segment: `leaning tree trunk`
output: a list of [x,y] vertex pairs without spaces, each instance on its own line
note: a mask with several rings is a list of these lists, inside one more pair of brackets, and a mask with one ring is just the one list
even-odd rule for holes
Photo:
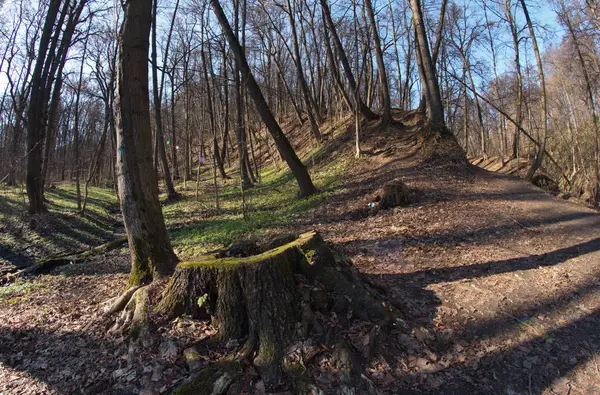
[[297,181],[300,191],[299,196],[305,197],[317,192],[306,167],[297,156],[293,148],[276,120],[267,103],[258,84],[254,78],[246,59],[244,52],[228,21],[222,8],[218,0],[211,0],[210,2],[214,12],[235,56],[238,67],[247,86],[248,92],[253,99],[257,110],[266,126],[274,141],[279,152],[286,162]]
[[[320,2],[327,27],[330,31],[332,40],[338,56],[339,57],[349,85],[350,90],[354,96],[355,103],[357,103],[361,113],[367,120],[373,120],[377,118],[377,115],[373,113],[369,107],[363,102],[360,95],[355,95],[357,82],[353,73],[352,72],[350,64],[343,47],[339,36],[331,15],[331,12],[327,0],[320,0]],[[356,79],[360,78],[357,74]]]
[[389,87],[381,41],[379,35],[375,18],[375,14],[370,0],[366,0],[364,3],[366,7],[372,32],[380,80],[381,87],[382,103],[383,110],[381,123],[383,127],[387,127],[391,120],[391,101]]
[[172,318],[184,314],[199,318],[211,317],[218,330],[218,337],[223,341],[246,338],[245,354],[249,356],[258,351],[253,361],[266,385],[276,384],[281,380],[284,351],[291,341],[306,336],[311,329],[322,328],[320,323],[316,321],[313,311],[332,312],[350,318],[374,321],[387,326],[396,318],[397,310],[384,304],[383,300],[362,281],[355,267],[344,257],[335,253],[315,231],[296,236],[282,237],[273,241],[267,251],[254,256],[217,258],[213,255],[206,256],[198,261],[180,263],[164,293],[157,311]]

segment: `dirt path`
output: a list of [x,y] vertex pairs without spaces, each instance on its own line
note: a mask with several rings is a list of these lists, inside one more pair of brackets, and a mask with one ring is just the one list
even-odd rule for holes
[[[343,247],[364,274],[404,305],[410,336],[400,334],[387,342],[395,358],[383,362],[383,369],[394,377],[395,391],[430,391],[438,393],[576,393],[587,394],[600,392],[600,239],[600,215],[594,210],[558,199],[518,179],[473,168],[457,176],[440,168],[414,168],[418,158],[379,157],[365,158],[347,174],[346,188],[332,198],[332,204],[319,209],[303,225],[317,228],[330,240]],[[410,207],[381,211],[367,208],[384,182],[398,177],[418,191],[421,200]],[[389,387],[390,375],[380,374],[380,383]],[[372,369],[381,371],[382,365],[375,360]]]

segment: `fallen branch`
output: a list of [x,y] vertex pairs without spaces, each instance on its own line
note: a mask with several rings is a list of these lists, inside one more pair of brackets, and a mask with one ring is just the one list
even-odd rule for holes
[[6,278],[10,281],[26,275],[45,273],[56,267],[64,265],[83,262],[86,259],[92,256],[105,253],[120,247],[127,242],[127,237],[121,237],[90,249],[78,251],[76,252],[57,256],[43,260],[33,265],[14,273],[9,274]]

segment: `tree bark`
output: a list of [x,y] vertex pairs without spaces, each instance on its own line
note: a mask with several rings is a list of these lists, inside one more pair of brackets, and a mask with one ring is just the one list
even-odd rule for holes
[[291,0],[287,0],[287,14],[291,32],[294,54],[294,63],[296,67],[297,78],[299,82],[306,108],[306,110],[311,126],[311,130],[314,137],[319,143],[322,139],[321,132],[317,120],[315,116],[316,112],[316,106],[313,100],[311,100],[311,95],[305,76],[303,68],[301,55],[297,35],[294,14],[294,10],[290,1]]
[[116,105],[118,187],[121,207],[128,239],[132,263],[131,275],[129,280],[130,286],[148,283],[158,277],[170,275],[174,270],[177,260],[168,237],[158,197],[158,188],[156,174],[153,169],[149,100],[148,69],[149,34],[152,21],[152,0],[131,0],[125,3],[123,21],[120,31]]
[[[521,71],[520,56],[518,31],[516,26],[516,22],[513,17],[512,13],[510,0],[505,0],[505,5],[506,17],[510,27],[515,54],[514,60],[517,77],[517,81],[516,112],[515,117],[517,124],[521,124],[523,119],[522,114],[523,92],[522,75]],[[513,157],[517,159],[517,164],[519,159],[519,147],[520,141],[519,137],[520,133],[519,129],[515,127],[515,134],[513,142]]]
[[426,86],[427,98],[428,122],[433,129],[441,129],[445,126],[444,111],[438,80],[435,69],[434,63],[430,51],[423,16],[423,12],[420,0],[411,0],[411,6],[413,14],[413,21],[415,28],[415,38],[418,55],[422,65],[420,71],[422,74],[422,79]]
[[313,309],[325,313],[332,311],[349,319],[354,318],[374,321],[384,325],[391,323],[397,313],[394,308],[386,307],[381,299],[364,284],[351,262],[328,247],[320,235],[314,232],[307,232],[299,236],[283,237],[274,241],[268,250],[255,256],[245,253],[240,257],[218,258],[208,255],[195,262],[182,262],[177,268],[158,307],[158,312],[174,317],[184,314],[199,318],[211,317],[218,330],[218,337],[223,341],[247,337],[246,349],[250,357],[256,348],[257,354],[252,361],[267,386],[271,386],[279,382],[282,376],[282,365],[285,349],[293,339],[296,326],[300,321],[306,336],[315,325]]
[[381,88],[383,113],[381,122],[384,127],[390,123],[391,119],[391,101],[388,81],[381,43],[378,31],[374,12],[372,7],[371,0],[365,0],[364,5],[365,3],[371,27],[374,43]]
[[42,74],[44,64],[49,47],[54,24],[59,10],[60,0],[51,0],[49,4],[38,48],[36,63],[32,75],[30,99],[27,114],[27,152],[29,153],[27,159],[27,167],[26,186],[29,203],[29,213],[34,214],[45,212],[43,193],[42,164],[42,149],[45,136],[42,113],[44,106],[44,94],[43,90],[45,83]]
[[584,77],[586,85],[586,91],[588,98],[588,107],[592,118],[594,130],[594,182],[593,191],[592,191],[594,203],[598,204],[600,196],[599,196],[600,169],[599,165],[600,161],[600,153],[598,137],[599,127],[598,115],[596,109],[596,101],[590,77],[577,35],[574,27],[569,16],[569,12],[562,1],[560,3],[562,12],[562,16],[559,16],[563,21],[567,28],[572,39]]
[[[164,68],[161,80],[161,85],[158,84],[157,43],[156,32],[157,4],[158,0],[154,0],[152,16],[152,51],[151,55],[152,65],[152,74],[155,117],[155,134],[156,146],[161,164],[162,164],[163,173],[169,199],[177,198],[178,194],[175,190],[168,163],[165,146],[162,116],[162,92],[164,81]],[[166,58],[168,54],[168,44],[167,45],[164,62],[166,66]],[[173,17],[174,19],[179,2],[177,0]],[[169,34],[168,42],[169,44],[171,35]],[[172,30],[173,24],[171,24],[171,32]]]

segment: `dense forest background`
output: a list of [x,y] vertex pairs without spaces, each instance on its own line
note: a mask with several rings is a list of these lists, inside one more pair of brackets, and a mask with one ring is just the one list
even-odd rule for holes
[[[522,2],[512,0],[420,1],[441,93],[446,123],[469,157],[500,157],[503,165],[511,159],[515,170],[525,173],[538,158],[543,169],[563,190],[592,203],[597,200],[598,160],[597,100],[600,66],[598,39],[600,32],[600,11],[595,0],[529,2],[527,17]],[[65,2],[4,0],[0,25],[0,82],[2,89],[0,104],[0,177],[9,185],[22,184],[31,173],[40,173],[39,185],[46,187],[58,181],[74,181],[82,203],[87,185],[115,185],[116,132],[114,115],[118,32],[123,12],[119,2],[78,0]],[[321,141],[320,123],[356,112],[368,119],[390,107],[404,111],[423,106],[419,62],[410,3],[404,1],[338,2],[294,0],[277,2],[245,1],[226,2],[222,5],[271,110],[280,122],[310,122],[314,145]],[[198,165],[215,165],[219,178],[229,177],[224,167],[237,160],[245,188],[258,181],[261,158],[272,158],[276,153],[248,94],[229,45],[206,1],[177,1],[154,4],[151,55],[151,90],[154,166],[171,197],[176,193],[172,180],[191,180]],[[535,46],[540,46],[541,69],[536,62]],[[55,19],[46,17],[54,7]]]

